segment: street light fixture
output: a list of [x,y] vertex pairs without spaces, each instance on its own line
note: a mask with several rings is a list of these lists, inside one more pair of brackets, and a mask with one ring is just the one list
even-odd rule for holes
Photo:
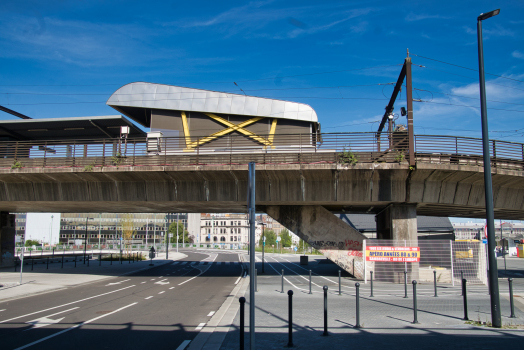
[[491,309],[492,323],[493,327],[501,328],[501,316],[498,277],[497,263],[494,250],[496,245],[495,239],[494,216],[490,153],[487,117],[485,82],[482,32],[482,21],[489,18],[500,14],[500,8],[493,11],[479,15],[477,19],[478,50],[479,62],[479,78],[480,92],[483,154],[485,193],[486,219],[487,230],[488,248],[489,284]]

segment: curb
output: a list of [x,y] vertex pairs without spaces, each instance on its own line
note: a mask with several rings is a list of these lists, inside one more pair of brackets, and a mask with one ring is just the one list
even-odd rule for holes
[[[86,285],[117,277],[125,276],[142,271],[165,265],[171,263],[180,259],[176,260],[168,260],[154,266],[149,266],[136,270],[131,271],[121,274],[113,276],[105,276],[93,281],[86,282],[67,286],[53,288],[44,291],[32,292],[14,297],[2,299],[0,299],[0,303],[2,303],[20,299],[37,295],[49,293],[68,289]],[[9,288],[14,288],[18,286],[14,286]],[[181,259],[185,257],[181,257]]]
[[[242,279],[235,287],[219,309],[206,325],[199,333],[190,344],[187,350],[219,350],[228,333],[231,326],[240,306],[238,302],[234,303],[239,297],[244,295],[249,284],[247,277]],[[245,272],[244,268],[240,277],[243,277]]]

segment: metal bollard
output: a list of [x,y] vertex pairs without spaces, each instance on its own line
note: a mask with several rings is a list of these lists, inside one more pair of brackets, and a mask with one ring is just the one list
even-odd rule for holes
[[87,256],[87,267],[89,267],[90,257],[91,256]]
[[[460,274],[461,272],[461,285],[464,278],[463,275],[463,270],[461,270]],[[461,296],[463,295],[463,291],[461,288]],[[489,279],[489,275],[488,273],[488,277]],[[488,284],[489,286],[489,283]]]
[[511,313],[510,318],[516,318],[514,311],[513,291],[512,283],[513,279],[512,278],[508,278],[509,286],[510,299],[510,303]]
[[112,252],[110,255],[110,265],[112,265]]
[[49,267],[49,257],[48,255],[47,260],[46,269],[50,268]]
[[370,284],[371,290],[370,297],[373,297],[373,271],[370,271]]
[[258,288],[257,284],[258,272],[256,268],[255,271],[254,281],[255,287],[255,292],[258,292]]
[[284,293],[284,271],[282,268],[281,283],[281,293]]
[[339,287],[339,297],[341,294],[341,270],[338,271]]
[[35,259],[31,258],[31,271],[33,271],[33,266],[34,260]]
[[99,266],[101,266],[101,254],[99,254]]
[[361,328],[360,321],[360,316],[359,297],[359,291],[360,283],[356,282],[358,283],[355,283],[356,291],[356,323],[355,328]]
[[309,274],[309,294],[312,294],[312,287],[311,289],[312,283],[312,272],[310,269]]
[[404,271],[405,292],[404,298],[408,298],[407,291],[407,271]]
[[462,279],[462,290],[464,309],[464,316],[463,320],[469,320],[468,316],[467,299],[467,289],[466,287],[467,281],[466,279]]
[[288,294],[288,342],[287,347],[294,347],[293,342],[292,337],[293,339],[292,331],[293,333],[292,320],[292,301],[293,291],[289,289]]
[[75,269],[77,266],[77,257],[75,254],[75,261],[74,259],[75,265]]
[[412,324],[419,324],[417,316],[417,310],[418,312],[417,303],[417,298],[416,289],[417,281],[415,280],[412,281],[413,287],[413,303],[414,321],[413,320]]
[[328,316],[328,311],[327,298],[328,286],[324,285],[323,287],[324,295],[324,331],[322,335],[324,336],[328,336],[328,330],[327,332],[328,324],[327,318]]
[[129,259],[130,258],[129,255],[127,256],[128,260],[128,264],[131,264],[131,259]]
[[17,265],[17,261],[15,259],[14,261],[14,272],[16,272]]
[[245,320],[245,304],[246,300],[244,296],[239,298],[240,308],[240,350],[244,350],[244,338]]
[[436,270],[433,271],[434,277],[434,297],[438,297],[437,292],[437,285]]

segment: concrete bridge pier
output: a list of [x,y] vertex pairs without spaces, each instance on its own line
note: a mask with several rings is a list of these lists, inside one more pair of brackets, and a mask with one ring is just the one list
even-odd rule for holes
[[[401,204],[391,204],[375,216],[377,229],[377,239],[381,240],[391,240],[391,245],[396,246],[409,246],[411,247],[418,246],[417,223],[416,204],[411,204],[403,203]],[[403,271],[407,270],[408,283],[419,278],[419,263],[389,262],[373,262],[374,278],[381,281],[387,281],[397,283],[404,283],[404,278]]]
[[322,206],[267,206],[264,210],[267,214],[304,240],[313,247],[321,252],[328,258],[345,270],[357,278],[363,279],[364,275],[364,271],[363,242],[366,237],[355,229],[345,223]]
[[14,266],[15,242],[15,231],[16,233],[15,215],[11,214],[8,212],[0,212],[0,267],[10,267]]

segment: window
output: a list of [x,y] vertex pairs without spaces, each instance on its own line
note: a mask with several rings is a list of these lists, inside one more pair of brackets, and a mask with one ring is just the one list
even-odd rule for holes
[[214,243],[215,242],[217,242],[217,238],[215,235],[213,238]]
[[227,239],[223,236],[221,236],[220,240],[221,242],[225,242],[226,240]]

